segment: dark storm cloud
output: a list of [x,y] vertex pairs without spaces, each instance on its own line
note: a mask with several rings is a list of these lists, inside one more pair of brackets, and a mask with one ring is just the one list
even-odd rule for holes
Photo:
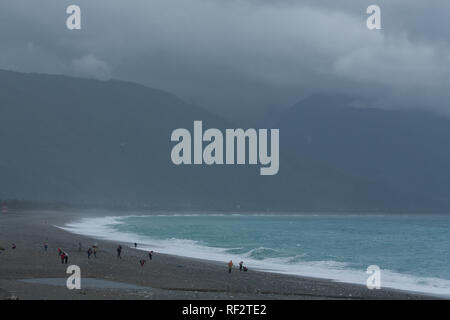
[[[175,92],[185,99],[207,107],[215,108],[226,114],[246,116],[270,107],[287,106],[312,93],[331,92],[349,93],[363,98],[367,97],[386,107],[420,106],[446,111],[450,81],[449,21],[450,5],[444,1],[376,1],[382,10],[382,30],[370,31],[366,28],[366,9],[373,1],[350,0],[346,1],[236,0],[151,0],[112,1],[106,0],[50,1],[3,0],[0,5],[0,68],[16,70],[66,74],[104,79],[111,77],[137,81],[153,87]],[[69,31],[65,29],[66,7],[74,2],[82,7],[82,31]]]

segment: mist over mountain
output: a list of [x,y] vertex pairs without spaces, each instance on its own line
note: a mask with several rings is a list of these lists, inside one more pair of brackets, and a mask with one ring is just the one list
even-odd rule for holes
[[276,126],[281,128],[284,138],[280,142],[284,147],[294,151],[298,155],[314,161],[319,161],[331,164],[343,171],[388,186],[393,189],[402,191],[428,199],[439,207],[447,208],[450,201],[450,119],[422,110],[403,109],[387,110],[380,108],[367,108],[355,107],[356,98],[340,95],[316,95],[299,102],[282,115]]
[[[439,194],[422,196],[419,188],[398,188],[419,181],[422,177],[448,168],[444,162],[448,153],[443,149],[448,138],[447,120],[430,117],[425,127],[418,117],[389,117],[387,112],[316,105],[312,108],[295,107],[281,121],[280,141],[283,148],[280,154],[280,172],[274,176],[259,176],[259,166],[224,165],[220,166],[176,166],[171,162],[170,153],[174,143],[170,141],[171,132],[179,127],[192,130],[193,120],[202,120],[205,128],[236,128],[237,126],[204,110],[184,102],[170,93],[123,81],[103,81],[37,74],[28,74],[0,71],[0,198],[15,198],[38,201],[58,201],[78,204],[119,205],[178,208],[289,211],[407,211],[442,210],[448,208],[444,188]],[[398,177],[406,177],[409,168],[421,169],[425,170],[398,185],[394,173],[398,170]],[[443,186],[450,181],[448,170],[441,181]],[[402,153],[402,157],[392,161],[394,153]],[[436,179],[434,187],[437,191],[440,185]],[[427,127],[432,132],[424,136]]]

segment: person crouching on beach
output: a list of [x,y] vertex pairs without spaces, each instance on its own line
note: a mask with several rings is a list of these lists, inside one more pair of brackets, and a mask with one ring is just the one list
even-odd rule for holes
[[233,265],[233,263],[231,259],[228,264],[229,273],[231,273]]
[[120,244],[117,248],[117,258],[120,258],[121,260],[121,255],[122,247]]

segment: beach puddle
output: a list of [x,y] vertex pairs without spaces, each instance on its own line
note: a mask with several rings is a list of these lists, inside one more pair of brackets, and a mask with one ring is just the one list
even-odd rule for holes
[[[81,287],[87,289],[113,289],[136,290],[147,290],[152,288],[125,283],[119,282],[100,279],[90,278],[81,278]],[[18,281],[27,283],[47,285],[57,286],[61,286],[65,287],[67,279],[65,278],[34,278],[30,279],[22,279]]]

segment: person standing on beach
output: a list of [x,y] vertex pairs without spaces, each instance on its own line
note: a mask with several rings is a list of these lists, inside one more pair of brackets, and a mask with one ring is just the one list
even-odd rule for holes
[[92,253],[92,248],[89,248],[87,251],[88,258],[89,260]]
[[231,259],[228,264],[229,273],[231,273],[233,265],[233,263]]
[[143,267],[146,261],[145,259],[141,259],[140,262],[141,267]]
[[44,249],[46,253],[48,249],[48,243],[44,243]]
[[122,247],[120,244],[117,248],[117,257],[121,259],[121,255]]
[[239,266],[239,270],[242,271],[243,267],[243,261],[240,261]]
[[61,263],[62,264],[64,264],[66,260],[66,255],[64,251],[62,251],[60,255]]
[[149,256],[149,260],[152,260],[153,252],[154,251],[150,251],[148,254]]
[[136,243],[134,243],[134,246],[136,250],[138,244]]
[[94,258],[98,257],[97,256],[97,246],[93,246],[93,250]]

